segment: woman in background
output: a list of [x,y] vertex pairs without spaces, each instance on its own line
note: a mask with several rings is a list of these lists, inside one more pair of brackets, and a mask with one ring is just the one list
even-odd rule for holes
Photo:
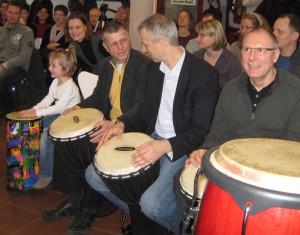
[[178,21],[177,19],[178,27],[178,41],[181,46],[185,48],[188,42],[192,39],[196,38],[197,36],[197,35],[192,28],[191,30],[192,22],[192,14],[187,10],[181,10],[178,15]]
[[199,48],[204,49],[195,52],[194,55],[206,61],[218,70],[219,78],[219,83],[220,87],[224,87],[225,83],[239,75],[242,71],[241,63],[235,55],[228,51],[226,47],[227,43],[226,37],[221,23],[217,20],[210,20],[212,21],[201,22],[194,28],[198,34],[198,38]]

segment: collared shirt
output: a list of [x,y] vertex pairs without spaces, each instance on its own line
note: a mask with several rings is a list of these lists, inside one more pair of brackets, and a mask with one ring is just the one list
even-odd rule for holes
[[258,105],[264,97],[268,94],[272,87],[273,83],[272,81],[269,85],[268,85],[259,91],[258,92],[252,84],[251,83],[249,78],[247,88],[252,105],[252,109],[253,113],[254,113]]
[[[171,71],[165,63],[161,62],[160,66],[160,70],[165,74],[164,79],[161,101],[155,127],[155,132],[160,136],[166,139],[176,136],[176,135],[173,123],[173,106],[175,94],[178,82],[179,76],[181,71],[185,56],[185,50],[181,47],[183,53],[180,59],[174,68]],[[168,155],[172,160],[173,153],[169,151]]]
[[123,78],[126,65],[128,61],[128,58],[125,63],[121,64],[116,64],[113,58],[110,62],[114,69],[113,77],[110,91],[109,96],[110,102],[112,107],[110,113],[110,119],[114,122],[116,121],[118,117],[122,115],[123,113],[121,109],[121,94]]

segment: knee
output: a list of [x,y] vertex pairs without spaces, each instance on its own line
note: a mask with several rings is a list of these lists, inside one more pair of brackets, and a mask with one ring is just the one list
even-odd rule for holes
[[96,173],[94,168],[92,164],[91,164],[86,168],[85,175],[86,180],[90,186],[96,190],[99,190],[102,186],[102,181],[99,175]]
[[141,210],[145,215],[152,219],[155,219],[157,216],[157,205],[159,204],[153,195],[152,196],[146,191],[142,196],[140,200],[140,204]]

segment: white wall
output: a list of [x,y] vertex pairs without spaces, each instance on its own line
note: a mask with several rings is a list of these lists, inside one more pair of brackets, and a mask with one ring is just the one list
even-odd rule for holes
[[[114,1],[109,1],[97,0],[97,3],[99,7],[100,7],[102,3],[108,4],[108,8],[115,10],[117,10],[121,5],[121,1],[116,2]],[[52,1],[54,7],[59,4],[62,4],[67,6],[68,0],[52,0]],[[109,18],[113,18],[115,14],[116,13],[110,12],[112,11],[107,11],[107,17]],[[34,0],[32,0],[27,0],[27,2],[30,6],[33,1]]]

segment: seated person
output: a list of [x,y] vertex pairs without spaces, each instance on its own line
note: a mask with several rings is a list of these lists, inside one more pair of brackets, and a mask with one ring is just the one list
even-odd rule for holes
[[66,109],[72,107],[80,102],[80,94],[77,86],[71,77],[76,69],[76,57],[74,48],[70,47],[68,50],[62,49],[56,49],[51,52],[49,59],[49,70],[53,79],[54,79],[50,87],[48,95],[40,102],[30,109],[21,111],[20,116],[24,118],[27,118],[43,116],[43,132],[41,138],[39,164],[40,168],[39,173],[39,179],[33,187],[36,189],[41,189],[46,187],[51,182],[52,178],[54,147],[51,140],[48,137],[48,129],[53,121]]
[[129,16],[130,11],[128,7],[124,6],[122,6],[118,8],[117,13],[116,13],[114,18],[113,20],[117,21],[123,25],[124,25],[124,26],[128,32],[129,28],[129,22],[130,14]]
[[37,10],[37,14],[34,20],[30,23],[30,27],[31,27],[34,33],[35,39],[39,39],[36,41],[35,49],[40,49],[40,44],[41,46],[42,39],[47,28],[48,28],[52,27],[53,23],[52,14],[50,18],[50,15],[46,6],[40,5]]
[[5,113],[11,112],[14,108],[12,102],[10,94],[8,91],[11,84],[15,84],[23,79],[25,76],[29,67],[30,60],[34,44],[34,39],[32,30],[28,27],[24,25],[19,22],[21,15],[22,6],[19,2],[15,1],[9,1],[8,5],[7,16],[7,22],[5,26],[0,28],[0,35],[2,35],[0,41],[0,112]]
[[300,78],[300,49],[299,45],[300,25],[300,20],[298,16],[293,14],[286,14],[281,16],[276,20],[273,28],[274,30],[273,32],[277,39],[280,52],[280,56],[277,62],[277,64],[280,68],[293,74]]
[[76,50],[77,61],[78,65],[77,72],[74,77],[78,75],[78,71],[85,71],[97,74],[97,65],[105,58],[109,56],[109,54],[103,46],[103,42],[100,35],[96,35],[92,33],[92,28],[90,23],[87,17],[83,13],[79,12],[73,12],[68,18],[65,27],[66,38],[68,42],[75,46]]
[[89,12],[89,20],[90,22],[92,27],[93,33],[100,35],[101,35],[102,30],[102,26],[101,17],[102,13],[99,8],[92,8]]
[[[185,51],[179,44],[176,25],[168,16],[156,14],[142,22],[138,28],[143,46],[143,52],[151,57],[156,62],[151,62],[147,69],[146,88],[144,101],[137,112],[119,117],[116,124],[107,130],[99,143],[98,148],[114,135],[120,137],[125,132],[143,132],[152,136],[154,140],[139,146],[131,157],[133,166],[144,168],[155,162],[160,160],[160,171],[157,179],[141,196],[139,203],[142,213],[150,219],[166,229],[178,234],[179,232],[180,216],[173,193],[173,178],[176,172],[183,166],[188,154],[201,144],[209,130],[215,107],[219,94],[219,87],[217,77],[217,71],[209,64]],[[114,195],[107,187],[96,172],[91,164],[86,171],[86,179],[92,187],[121,208],[128,211],[127,204]],[[144,230],[141,234],[164,234],[155,232],[153,227],[150,231]]]
[[2,26],[4,25],[6,21],[6,17],[8,5],[8,1],[4,0],[6,1],[2,1],[0,7],[0,14],[1,12],[0,17],[0,25]]
[[28,4],[24,4],[26,5],[23,5],[21,15],[20,22],[25,25],[28,26],[29,26],[28,21],[28,19],[30,11],[30,6]]
[[198,34],[198,38],[199,48],[203,50],[201,50],[194,52],[194,55],[206,61],[218,70],[219,80],[219,84],[221,88],[230,80],[241,74],[242,70],[241,64],[238,58],[226,48],[227,42],[226,38],[225,33],[221,24],[218,20],[212,20],[210,21],[201,22],[194,28]]
[[40,52],[44,66],[44,67],[47,72],[47,77],[46,84],[47,82],[47,87],[49,87],[52,81],[48,68],[48,61],[49,55],[51,51],[57,48],[64,48],[64,49],[68,48],[69,44],[66,40],[65,33],[64,35],[64,30],[67,18],[68,13],[68,9],[66,6],[62,5],[57,5],[54,9],[54,19],[55,23],[52,27],[48,27],[45,31],[40,48]]
[[243,17],[241,22],[241,26],[239,34],[239,39],[231,44],[229,48],[229,52],[230,51],[238,57],[241,62],[242,57],[241,52],[241,48],[243,37],[248,33],[256,29],[261,27],[265,29],[270,30],[270,27],[268,23],[264,17],[259,14],[255,13],[246,13]]
[[197,35],[191,27],[193,23],[192,20],[192,14],[187,10],[181,10],[178,15],[177,23],[178,25],[178,39],[179,45],[180,45],[185,48],[188,42],[192,39],[197,37]]

